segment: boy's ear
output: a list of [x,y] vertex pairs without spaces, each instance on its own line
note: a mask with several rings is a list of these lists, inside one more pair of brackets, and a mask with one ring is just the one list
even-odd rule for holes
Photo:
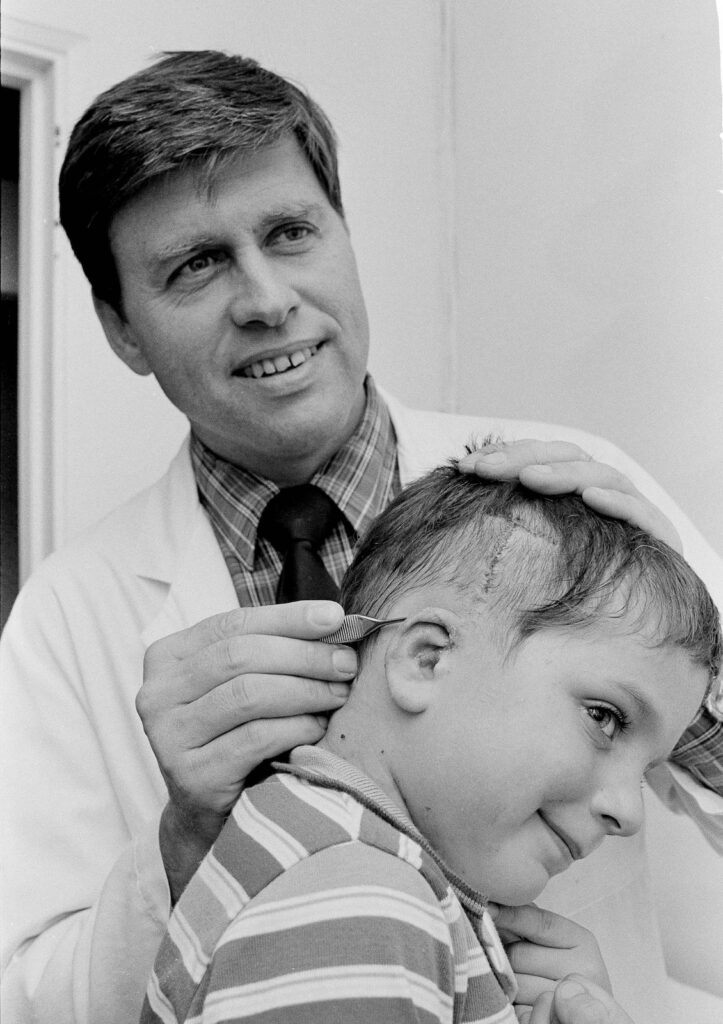
[[425,711],[436,696],[440,683],[449,672],[449,654],[453,646],[453,616],[444,609],[425,609],[422,613],[412,616],[405,621],[389,644],[385,654],[385,668],[388,689],[392,700],[400,709],[408,713],[417,714]]
[[105,301],[93,295],[94,308],[103,328],[106,337],[115,354],[132,370],[139,375],[149,375],[152,371],[139,344],[136,334],[128,322],[124,320],[114,307]]

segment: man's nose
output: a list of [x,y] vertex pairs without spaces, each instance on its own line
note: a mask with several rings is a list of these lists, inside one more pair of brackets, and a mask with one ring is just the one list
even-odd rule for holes
[[234,294],[231,305],[231,315],[237,326],[250,327],[279,327],[283,325],[290,313],[298,304],[298,295],[286,278],[282,270],[262,253],[255,253],[246,257],[239,268]]
[[624,772],[608,773],[593,798],[592,809],[595,815],[601,820],[608,835],[623,836],[631,836],[637,833],[642,826],[644,813],[641,779],[641,774],[628,770]]

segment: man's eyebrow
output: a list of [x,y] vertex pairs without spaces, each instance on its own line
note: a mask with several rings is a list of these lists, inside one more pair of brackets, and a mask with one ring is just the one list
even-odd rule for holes
[[[166,245],[161,245],[150,253],[148,261],[152,266],[160,268],[186,256],[191,252],[202,249],[217,248],[223,244],[223,240],[220,236],[198,235],[191,235],[171,241]],[[291,202],[287,204],[279,204],[265,214],[256,229],[264,233],[288,221],[306,218],[321,218],[327,210],[323,203]]]
[[319,217],[323,216],[327,209],[325,205],[319,202],[306,202],[302,201],[279,204],[269,211],[259,223],[261,228],[273,227],[285,221],[303,218]]
[[196,250],[219,247],[219,238],[202,235],[196,235],[179,239],[154,249],[149,255],[149,263],[154,266],[162,267],[183,257]]

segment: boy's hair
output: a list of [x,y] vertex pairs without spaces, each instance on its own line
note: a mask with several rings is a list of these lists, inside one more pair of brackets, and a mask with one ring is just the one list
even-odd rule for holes
[[358,613],[382,617],[401,595],[436,582],[452,586],[485,604],[491,615],[496,638],[507,650],[544,628],[588,625],[600,617],[633,614],[631,630],[641,631],[653,645],[679,645],[715,679],[720,669],[722,641],[719,613],[700,578],[672,548],[631,525],[596,513],[577,496],[543,497],[515,483],[487,482],[459,471],[455,464],[435,469],[404,490],[370,528],[344,578],[340,600],[347,614]]
[[172,172],[199,169],[199,185],[210,188],[220,169],[241,151],[252,151],[278,141],[283,135],[295,135],[332,207],[343,217],[335,135],[328,119],[319,106],[298,87],[250,59],[208,50],[170,52],[152,66],[127,78],[98,96],[74,127],[59,178],[60,220],[95,294],[122,313],[119,281],[107,234],[114,215],[147,186]]

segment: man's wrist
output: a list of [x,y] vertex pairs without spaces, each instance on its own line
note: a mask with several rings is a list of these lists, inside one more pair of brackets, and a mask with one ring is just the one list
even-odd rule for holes
[[210,814],[198,815],[185,812],[169,801],[162,813],[159,826],[159,846],[169,885],[172,907],[177,902],[183,891],[221,830],[225,821],[225,817]]

